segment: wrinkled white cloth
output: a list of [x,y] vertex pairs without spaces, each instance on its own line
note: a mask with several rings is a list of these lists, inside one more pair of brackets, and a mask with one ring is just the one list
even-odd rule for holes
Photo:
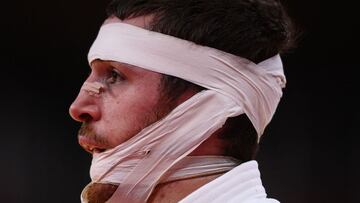
[[[108,202],[146,202],[154,188],[161,180],[168,170],[190,153],[225,123],[226,119],[245,113],[253,124],[260,138],[266,126],[270,121],[275,111],[282,94],[282,88],[286,82],[280,57],[277,55],[257,65],[246,59],[211,48],[202,46],[183,40],[123,23],[112,23],[103,25],[88,55],[89,64],[96,59],[116,61],[129,64],[153,71],[178,77],[199,85],[208,89],[195,95],[174,109],[169,115],[157,122],[147,127],[129,140],[112,149],[99,154],[94,154],[90,174],[93,182],[100,182],[105,178],[112,176],[111,182],[116,182],[120,184],[114,195]],[[125,167],[131,161],[136,162],[136,166],[120,181],[116,172],[118,168]]]
[[241,164],[237,167],[228,172],[198,189],[179,202],[180,203],[248,203],[280,203],[277,200],[268,198],[264,188],[260,177],[260,173],[258,169],[258,165],[256,161],[250,161]]
[[[227,172],[239,165],[241,162],[233,158],[224,156],[187,156],[171,168],[162,178],[161,183],[165,183],[180,180],[205,176],[219,174]],[[128,174],[136,166],[136,162],[133,162],[121,168],[116,168],[116,173],[114,173],[117,177],[108,176],[101,180],[102,181],[97,183],[117,185],[122,182],[122,178]],[[81,202],[86,203],[90,200],[87,199],[87,189],[91,186],[90,182],[83,190],[81,194]],[[114,179],[119,181],[115,182],[112,182]]]

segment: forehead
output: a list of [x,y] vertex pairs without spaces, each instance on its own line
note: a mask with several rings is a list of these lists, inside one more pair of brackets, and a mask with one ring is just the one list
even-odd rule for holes
[[[117,17],[113,15],[109,17],[104,21],[103,25],[114,23],[118,23],[120,22],[147,29],[147,25],[149,24],[153,17],[149,15],[145,16],[141,16],[122,20]],[[148,70],[129,64],[123,63],[116,61],[99,60],[95,60],[91,62],[91,68],[98,67],[102,65],[108,65],[113,66],[116,68],[125,70],[126,69],[131,69],[129,70],[139,73],[146,71],[144,72],[154,72],[149,70]]]

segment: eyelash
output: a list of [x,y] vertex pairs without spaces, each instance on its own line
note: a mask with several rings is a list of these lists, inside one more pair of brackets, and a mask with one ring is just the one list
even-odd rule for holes
[[125,80],[124,76],[120,73],[117,71],[113,69],[109,72],[109,76],[107,80],[107,83],[112,84],[116,83],[116,82]]

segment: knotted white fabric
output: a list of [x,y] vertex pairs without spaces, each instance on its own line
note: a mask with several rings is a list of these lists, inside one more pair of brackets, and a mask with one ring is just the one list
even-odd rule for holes
[[[163,177],[161,181],[162,184],[179,180],[206,176],[220,174],[225,173],[231,170],[236,167],[241,163],[240,161],[230,157],[220,156],[186,156],[171,168]],[[115,177],[111,176],[107,176],[102,179],[100,183],[107,184],[117,185],[122,182],[124,177],[133,170],[137,163],[136,161],[132,161],[127,163],[127,165],[122,164],[122,168],[115,168],[116,171],[112,173]],[[91,183],[82,190],[81,198],[82,202],[87,203],[88,201],[88,195],[87,191],[91,184]],[[112,182],[112,180],[117,180],[117,182]]]
[[[163,119],[149,126],[127,141],[112,149],[99,154],[94,154],[90,174],[93,182],[99,182],[112,176],[111,181],[121,184],[108,202],[146,202],[155,186],[159,183],[169,169],[190,153],[212,134],[223,125],[228,117],[233,117],[245,113],[252,123],[260,137],[275,111],[282,94],[281,88],[285,86],[285,78],[280,57],[277,55],[257,65],[248,60],[211,48],[202,46],[183,40],[123,23],[110,23],[102,26],[97,38],[90,50],[88,57],[89,63],[96,59],[116,61],[129,64],[160,73],[175,76],[206,88],[207,90],[200,92],[177,107]],[[117,168],[126,167],[131,162],[136,162],[135,167],[120,180],[116,174]]]

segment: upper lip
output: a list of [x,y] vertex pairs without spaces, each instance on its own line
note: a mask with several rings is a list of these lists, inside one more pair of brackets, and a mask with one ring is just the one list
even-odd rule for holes
[[100,144],[99,144],[90,138],[89,138],[85,136],[81,136],[81,134],[78,138],[78,141],[81,146],[88,152],[92,154],[96,152],[97,153],[99,153],[104,151],[108,148],[107,147]]

